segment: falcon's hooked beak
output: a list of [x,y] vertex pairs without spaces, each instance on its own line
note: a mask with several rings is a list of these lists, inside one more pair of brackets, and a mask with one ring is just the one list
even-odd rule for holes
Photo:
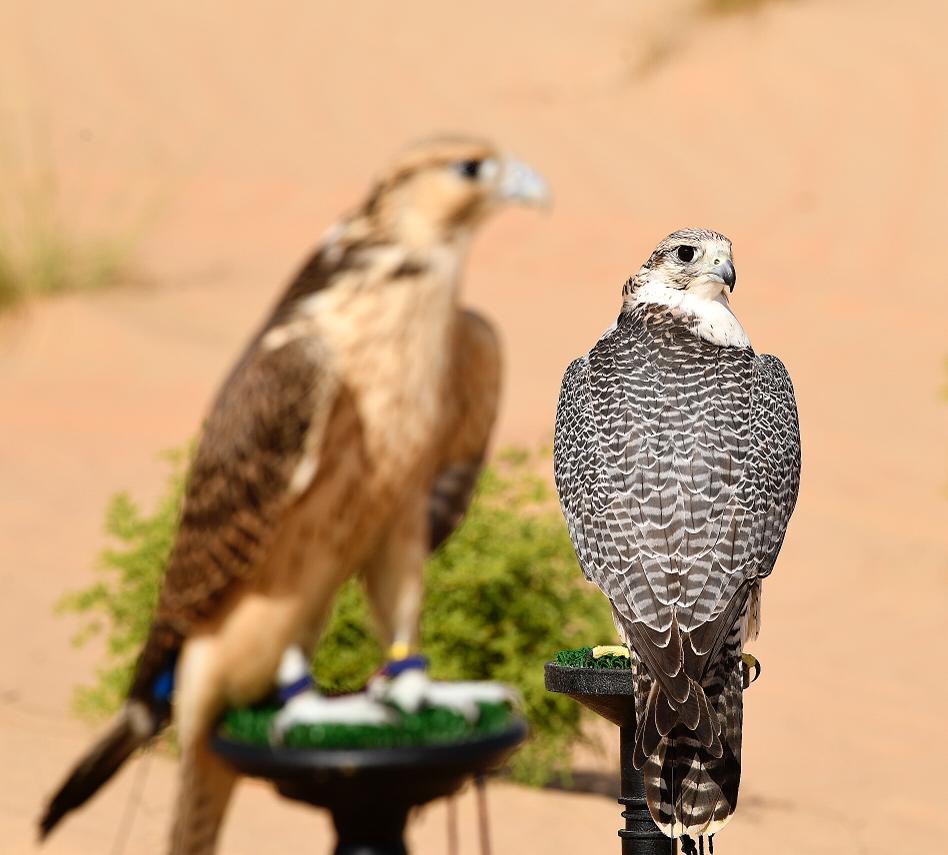
[[502,163],[502,172],[497,185],[496,195],[499,200],[507,202],[518,202],[523,204],[539,206],[547,206],[551,201],[551,196],[547,183],[541,175],[526,163],[513,158],[507,158]]
[[718,278],[728,287],[729,292],[733,292],[736,281],[736,272],[733,263],[728,257],[722,260],[715,259],[715,264],[707,273]]

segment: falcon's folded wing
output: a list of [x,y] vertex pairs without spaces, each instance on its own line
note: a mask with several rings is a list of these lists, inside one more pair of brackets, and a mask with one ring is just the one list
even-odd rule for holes
[[145,698],[194,623],[211,617],[236,584],[251,580],[286,508],[306,489],[316,472],[323,433],[330,417],[338,385],[312,340],[293,340],[270,349],[259,338],[249,349],[224,386],[207,421],[189,473],[182,516],[149,637],[139,660],[131,695]]
[[457,528],[467,510],[485,458],[487,447],[498,410],[501,382],[501,356],[499,340],[491,324],[476,312],[466,311],[461,314],[455,341],[453,367],[450,375],[451,385],[448,391],[451,408],[448,424],[448,435],[443,464],[434,482],[429,505],[429,521],[432,552]]

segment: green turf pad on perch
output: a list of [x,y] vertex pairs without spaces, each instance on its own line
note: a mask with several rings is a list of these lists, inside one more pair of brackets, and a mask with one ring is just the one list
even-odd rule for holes
[[[397,724],[371,725],[319,724],[294,726],[285,734],[284,744],[290,748],[386,748],[453,743],[502,731],[510,725],[514,715],[510,707],[504,703],[490,704],[479,704],[480,714],[476,723],[469,723],[461,714],[442,708],[425,708],[416,713],[402,713]],[[278,711],[276,707],[232,709],[225,714],[220,729],[221,735],[232,740],[259,745],[269,744],[269,734],[272,721]]]
[[607,654],[597,659],[592,656],[592,647],[584,647],[576,649],[562,650],[556,653],[553,661],[558,665],[576,668],[611,669],[629,669],[630,661],[628,657]]

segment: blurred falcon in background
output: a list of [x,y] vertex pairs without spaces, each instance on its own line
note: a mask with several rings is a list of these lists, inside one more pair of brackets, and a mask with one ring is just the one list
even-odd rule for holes
[[555,426],[555,478],[564,513],[582,570],[611,600],[618,632],[630,649],[637,722],[634,763],[643,773],[650,814],[667,835],[698,837],[719,831],[736,809],[740,772],[742,696],[747,670],[743,644],[758,633],[761,581],[773,570],[797,496],[800,472],[800,436],[793,388],[784,365],[774,356],[756,354],[728,302],[736,280],[729,239],[713,231],[687,228],[664,239],[624,288],[621,314],[588,354],[572,362],[563,379]]
[[363,205],[332,228],[290,285],[225,382],[205,424],[190,472],[180,525],[147,641],[139,659],[127,703],[107,734],[89,751],[51,800],[39,827],[45,836],[66,813],[84,803],[129,757],[174,718],[181,750],[180,781],[171,850],[176,855],[212,852],[236,776],[206,748],[209,733],[224,708],[254,703],[277,686],[284,701],[274,738],[298,721],[375,722],[392,716],[388,700],[412,708],[429,701],[466,710],[503,689],[489,684],[438,684],[426,679],[419,667],[392,669],[402,676],[376,680],[372,693],[340,698],[323,698],[310,683],[308,664],[338,588],[350,575],[361,574],[392,660],[411,664],[418,639],[424,560],[457,526],[471,497],[497,413],[501,374],[499,344],[490,323],[459,305],[459,287],[469,240],[486,217],[507,202],[544,203],[548,192],[539,174],[483,141],[445,137],[416,145],[403,153],[373,187]]

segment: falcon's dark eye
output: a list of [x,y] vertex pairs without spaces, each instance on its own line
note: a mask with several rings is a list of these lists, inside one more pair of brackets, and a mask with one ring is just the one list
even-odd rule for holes
[[676,252],[677,258],[684,263],[689,263],[695,258],[696,252],[695,247],[687,245],[681,245],[677,247]]
[[472,159],[461,161],[455,164],[456,169],[461,176],[472,181],[478,177],[482,163],[482,161]]

